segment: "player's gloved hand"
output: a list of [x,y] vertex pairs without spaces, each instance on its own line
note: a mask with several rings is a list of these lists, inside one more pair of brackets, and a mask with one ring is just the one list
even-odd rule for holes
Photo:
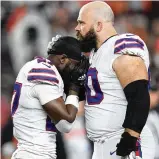
[[86,78],[86,74],[88,70],[89,66],[89,62],[87,58],[84,56],[83,56],[79,64],[76,66],[75,67],[71,72],[70,87],[69,89],[74,91],[78,93],[80,88],[80,87],[84,87],[85,82]]
[[88,59],[83,55],[81,60],[79,64],[75,66],[75,67],[71,72],[71,83],[73,83],[79,86],[83,86],[85,82],[86,76],[87,70],[88,72],[89,63]]
[[136,146],[137,140],[137,138],[132,136],[127,132],[124,132],[122,135],[122,137],[120,141],[117,145],[117,148],[116,153],[118,156],[122,156],[123,157],[129,155],[132,151],[136,151],[138,150],[138,146]]

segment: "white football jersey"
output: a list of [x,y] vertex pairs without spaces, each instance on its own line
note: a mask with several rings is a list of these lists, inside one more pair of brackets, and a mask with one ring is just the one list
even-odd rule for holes
[[141,57],[146,65],[147,71],[149,66],[149,55],[148,50],[143,40],[139,36],[131,34],[123,34],[117,35],[111,37],[104,42],[100,48],[96,52],[92,51],[90,57],[90,67],[87,74],[86,89],[86,102],[85,109],[86,127],[89,138],[94,140],[103,137],[107,137],[112,135],[119,131],[123,131],[122,123],[124,122],[127,105],[127,101],[121,85],[112,67],[113,61],[118,57],[124,54],[128,54]]
[[28,146],[27,150],[34,151],[34,153],[38,151],[38,153],[45,153],[49,151],[54,151],[56,147],[56,128],[47,114],[44,110],[42,106],[43,105],[50,101],[58,98],[63,96],[63,89],[64,85],[62,79],[55,66],[50,64],[49,60],[42,58],[37,58],[25,64],[20,71],[17,77],[14,87],[14,91],[12,99],[12,113],[14,128],[14,135],[18,142],[18,147],[23,147]]

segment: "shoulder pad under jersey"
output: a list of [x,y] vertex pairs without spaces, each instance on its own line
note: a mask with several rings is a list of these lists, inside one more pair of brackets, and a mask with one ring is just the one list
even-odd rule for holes
[[33,67],[28,73],[27,79],[29,82],[38,83],[43,83],[53,85],[58,85],[59,81],[57,75],[56,75],[54,67],[53,67],[46,61],[42,61],[38,62],[38,60]]
[[119,38],[116,41],[114,47],[114,54],[126,54],[138,56],[143,57],[145,53],[144,47],[145,45],[144,41],[138,36],[133,34],[121,34],[120,36],[119,34]]

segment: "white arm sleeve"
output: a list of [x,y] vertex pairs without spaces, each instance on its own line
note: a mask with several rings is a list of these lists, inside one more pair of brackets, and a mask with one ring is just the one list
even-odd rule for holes
[[65,133],[69,133],[71,130],[73,126],[74,122],[73,123],[69,123],[69,122],[65,120],[61,120],[55,125],[57,129],[61,132]]
[[33,89],[33,93],[35,98],[38,98],[41,104],[42,105],[43,105],[51,101],[52,100],[56,99],[62,96],[63,96],[62,92],[59,92],[59,90],[58,86],[54,85],[40,84],[38,84],[34,86]]

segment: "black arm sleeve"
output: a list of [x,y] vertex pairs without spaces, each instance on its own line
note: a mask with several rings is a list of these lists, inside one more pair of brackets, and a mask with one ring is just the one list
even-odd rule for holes
[[148,115],[150,106],[150,98],[148,88],[148,81],[146,80],[138,80],[129,84],[124,88],[124,92],[127,100],[128,102],[125,119],[123,125],[124,128],[129,128],[139,133],[141,133],[142,130],[147,120]]

